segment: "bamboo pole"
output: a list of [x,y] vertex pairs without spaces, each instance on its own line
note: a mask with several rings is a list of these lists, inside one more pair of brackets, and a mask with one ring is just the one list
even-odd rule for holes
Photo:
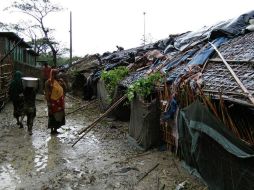
[[84,133],[81,137],[77,138],[79,139],[77,140],[73,143],[72,147],[74,147],[75,144],[80,140],[94,127],[95,127],[98,122],[99,122],[112,111],[122,102],[128,97],[125,95],[123,96],[119,99],[105,112],[91,124],[87,127],[82,129],[78,134],[80,135],[80,134]]
[[153,166],[153,167],[143,174],[137,182],[136,184],[137,184],[141,181],[150,173],[159,166],[159,163],[157,163],[157,164]]
[[84,108],[85,107],[89,106],[95,103],[95,101],[91,101],[93,102],[89,102],[88,104],[83,105],[79,107],[74,110],[67,113],[65,114],[67,115],[71,114]]
[[[246,97],[245,96],[247,95],[245,93],[241,93],[228,91],[225,91],[221,92],[222,94],[237,95]],[[201,89],[205,92],[209,92],[207,93],[211,92],[209,93],[215,93],[219,94],[220,92],[220,91],[216,90],[205,89]]]
[[219,51],[216,47],[215,45],[210,42],[209,42],[211,45],[215,50],[218,54],[220,58],[221,58],[223,62],[226,66],[228,70],[229,70],[231,74],[234,78],[238,84],[245,93],[247,93],[247,95],[249,99],[252,103],[253,105],[254,103],[254,97],[252,95],[243,84],[233,70],[223,57]]
[[217,119],[218,118],[220,121],[220,118],[216,109],[214,106],[208,99],[205,95],[203,91],[201,91],[203,90],[198,87],[200,86],[197,86],[201,96],[200,96],[203,100],[206,105],[208,105],[208,106],[212,111],[215,115]]
[[202,74],[204,70],[205,69],[208,63],[209,59],[207,59],[201,71]]
[[8,54],[5,54],[3,58],[0,59],[0,63],[2,63],[4,60],[5,59],[9,56],[8,55],[10,55],[14,50],[23,40],[23,38],[21,38],[13,47],[9,52],[6,53]]
[[[229,97],[231,96],[222,95],[223,98],[229,101],[234,102],[241,105],[246,106],[253,108],[254,108],[254,105],[249,103],[246,101],[240,100],[235,98]],[[219,99],[219,95],[215,94],[213,94],[213,98],[216,99],[220,100]],[[207,93],[206,94],[207,96]]]

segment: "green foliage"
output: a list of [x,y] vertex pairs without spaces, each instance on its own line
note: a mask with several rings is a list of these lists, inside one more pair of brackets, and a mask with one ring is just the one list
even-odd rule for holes
[[127,73],[129,73],[127,68],[123,66],[121,66],[109,71],[103,71],[101,75],[101,79],[104,80],[106,87],[107,90],[111,96],[112,96],[116,87],[123,78],[129,74]]
[[132,101],[133,97],[134,99],[135,94],[137,94],[143,97],[143,98],[147,98],[152,92],[152,91],[154,88],[156,83],[160,81],[162,78],[161,74],[158,72],[156,72],[144,78],[142,78],[138,80],[134,83],[130,85],[128,89],[127,94],[129,101]]

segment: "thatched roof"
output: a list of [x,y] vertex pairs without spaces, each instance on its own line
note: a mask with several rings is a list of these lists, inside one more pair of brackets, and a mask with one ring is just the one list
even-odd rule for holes
[[[254,59],[254,45],[253,47],[254,39],[254,33],[248,33],[248,34],[231,39],[220,47],[219,50],[237,76],[250,93],[254,96],[254,61],[250,61]],[[207,64],[202,76],[204,83],[204,90],[213,94],[218,97],[221,92],[226,99],[245,104],[251,104],[250,100],[248,99],[246,94],[245,94],[224,64],[218,56],[217,53],[214,57],[214,60],[211,59]]]
[[[213,92],[215,96],[219,96],[218,92],[221,91],[226,98],[233,101],[247,104],[251,103],[239,87],[221,60],[215,52],[213,48],[208,42],[212,42],[219,50],[226,60],[228,60],[230,65],[244,85],[253,95],[254,91],[254,71],[253,62],[249,62],[254,59],[254,32],[248,33],[245,28],[249,25],[249,20],[254,18],[254,10],[233,19],[220,22],[215,25],[209,27],[205,27],[198,31],[194,32],[188,32],[177,35],[172,35],[167,38],[148,45],[120,51],[116,51],[112,53],[108,52],[99,57],[103,69],[109,70],[121,65],[125,65],[132,69],[133,73],[121,82],[122,85],[127,86],[139,78],[144,76],[153,71],[160,71],[165,74],[170,84],[178,85],[187,78],[189,78],[202,70],[203,89],[208,93]],[[84,60],[76,65],[76,70],[86,70],[87,65],[96,65],[90,59],[88,62],[93,64],[89,64]],[[156,51],[163,55],[159,57],[151,57],[152,53]],[[148,68],[140,71],[136,71],[144,67]]]
[[250,32],[252,33],[248,33],[242,36],[237,37],[230,40],[226,43],[222,45],[219,49],[219,50],[225,59],[232,60],[253,60],[254,58],[254,32]]
[[[243,91],[237,83],[223,62],[219,61],[213,62],[215,61],[209,61],[203,73],[202,78],[204,82],[204,86],[203,90],[208,93],[214,94],[216,99],[222,92],[224,98],[232,101],[244,104],[251,104],[250,100],[247,98],[247,94],[243,92]],[[243,84],[254,97],[254,62],[228,62],[230,66]]]

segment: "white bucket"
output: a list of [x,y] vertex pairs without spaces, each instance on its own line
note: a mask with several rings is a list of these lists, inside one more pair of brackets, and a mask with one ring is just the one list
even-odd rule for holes
[[22,77],[22,83],[24,88],[29,87],[38,88],[39,86],[39,79],[38,78],[28,77]]

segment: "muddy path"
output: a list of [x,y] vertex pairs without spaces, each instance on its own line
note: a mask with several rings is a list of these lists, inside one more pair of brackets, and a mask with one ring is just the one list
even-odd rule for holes
[[[165,189],[175,189],[176,185],[184,181],[187,181],[185,188],[195,190],[202,190],[207,188],[196,179],[189,175],[181,166],[178,160],[167,151],[160,151],[156,149],[144,152],[130,144],[126,136],[128,129],[128,123],[125,122],[113,121],[109,119],[104,120],[73,147],[71,147],[72,143],[77,139],[77,131],[92,122],[100,113],[96,102],[86,108],[73,113],[66,116],[66,125],[59,130],[60,134],[54,136],[50,135],[50,129],[47,129],[46,104],[41,96],[37,96],[36,106],[37,108],[37,117],[33,129],[33,136],[28,135],[27,128],[19,129],[12,115],[12,104],[8,103],[4,109],[0,113],[0,189],[38,189],[42,190],[51,189],[89,189],[93,190],[108,189],[157,189],[165,184]],[[67,98],[66,103],[66,112],[70,112],[81,105],[86,103]],[[160,164],[140,182],[138,181],[147,171],[158,163]]]

